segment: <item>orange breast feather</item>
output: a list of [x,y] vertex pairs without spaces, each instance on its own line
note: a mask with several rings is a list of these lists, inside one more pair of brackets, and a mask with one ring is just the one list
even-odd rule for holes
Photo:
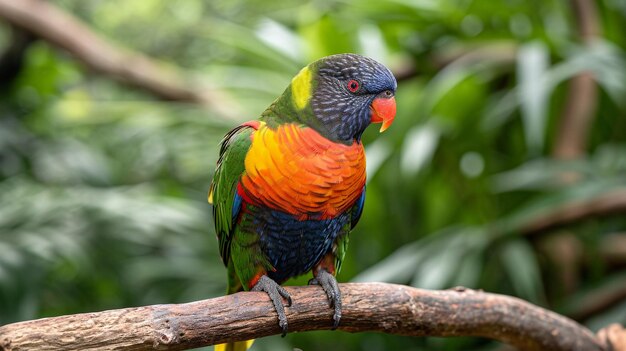
[[329,141],[311,128],[288,124],[272,129],[262,123],[253,135],[252,144],[245,160],[246,171],[241,180],[241,184],[246,197],[254,204],[261,205],[295,215],[302,219],[329,219],[350,208],[358,198],[365,183],[365,156],[362,144],[355,142],[349,146]]

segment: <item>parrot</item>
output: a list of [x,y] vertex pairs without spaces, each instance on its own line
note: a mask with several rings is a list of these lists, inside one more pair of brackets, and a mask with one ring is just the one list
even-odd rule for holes
[[[364,206],[366,187],[366,165],[362,134],[371,123],[381,123],[381,133],[391,126],[396,114],[395,96],[397,83],[391,71],[381,63],[362,55],[346,53],[326,56],[311,63],[299,71],[282,94],[257,119],[239,125],[227,133],[221,142],[216,169],[208,192],[208,201],[211,205],[220,254],[227,271],[227,295],[242,291],[261,291],[268,295],[278,316],[278,324],[285,336],[289,329],[284,309],[292,304],[291,295],[280,285],[290,278],[313,272],[309,285],[320,285],[333,311],[333,330],[338,327],[341,317],[341,295],[336,278],[347,250],[350,233],[360,219]],[[248,350],[253,340],[216,345],[215,351]]]

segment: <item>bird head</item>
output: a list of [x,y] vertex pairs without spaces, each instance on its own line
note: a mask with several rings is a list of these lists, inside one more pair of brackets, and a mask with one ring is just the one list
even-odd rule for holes
[[382,123],[380,132],[385,131],[393,122],[396,111],[395,94],[397,83],[393,75],[387,67],[372,59],[354,54],[339,54],[322,58],[310,64],[301,70],[293,79],[284,96],[289,96],[291,105],[296,111],[297,120],[313,128],[329,139],[349,144],[356,140],[360,140],[362,133],[370,123]]

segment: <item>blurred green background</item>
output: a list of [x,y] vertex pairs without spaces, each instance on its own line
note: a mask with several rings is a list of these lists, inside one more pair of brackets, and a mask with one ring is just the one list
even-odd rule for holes
[[[225,290],[225,270],[220,260],[206,196],[223,134],[239,123],[257,117],[284,89],[298,69],[321,56],[350,51],[373,57],[389,66],[398,78],[398,113],[394,125],[382,135],[372,128],[364,136],[368,157],[368,191],[364,215],[353,233],[339,281],[384,281],[440,290],[459,285],[517,296],[573,318],[595,330],[613,322],[626,323],[626,4],[623,0],[523,0],[268,1],[62,0],[49,2],[74,15],[116,46],[143,53],[159,62],[159,67],[183,72],[189,88],[220,94],[217,105],[159,99],[146,90],[121,84],[105,74],[94,73],[70,53],[44,41],[28,37],[0,17],[0,57],[12,55],[14,65],[0,61],[0,324],[49,316],[152,304],[185,302],[222,295]],[[370,333],[310,332],[258,339],[253,350],[500,350],[500,343],[476,338],[409,338]],[[290,283],[303,284],[308,276]]]

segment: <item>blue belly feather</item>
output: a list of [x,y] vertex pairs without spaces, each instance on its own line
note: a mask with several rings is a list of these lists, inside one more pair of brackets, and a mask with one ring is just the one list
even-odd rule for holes
[[259,235],[259,244],[269,261],[276,270],[268,272],[268,276],[280,284],[290,278],[309,272],[321,259],[324,255],[331,251],[333,243],[339,235],[347,235],[351,216],[346,213],[341,214],[334,218],[323,220],[299,220],[291,214],[269,209],[249,208],[254,212],[252,222],[254,227]]

